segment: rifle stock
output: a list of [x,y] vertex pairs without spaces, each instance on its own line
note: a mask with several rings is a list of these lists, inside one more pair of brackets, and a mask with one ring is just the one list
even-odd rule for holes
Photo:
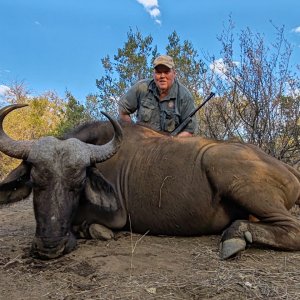
[[211,92],[209,96],[197,107],[192,111],[186,119],[173,130],[170,134],[171,136],[175,136],[181,132],[188,124],[192,119],[192,118],[196,113],[196,112],[204,106],[211,98],[215,96],[215,93]]

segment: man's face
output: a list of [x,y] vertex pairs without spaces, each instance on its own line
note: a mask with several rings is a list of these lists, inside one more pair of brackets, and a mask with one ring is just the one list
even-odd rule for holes
[[160,91],[165,93],[169,91],[172,86],[173,85],[176,74],[175,70],[173,69],[171,69],[166,66],[162,65],[158,65],[154,70],[153,74],[154,80],[157,86]]

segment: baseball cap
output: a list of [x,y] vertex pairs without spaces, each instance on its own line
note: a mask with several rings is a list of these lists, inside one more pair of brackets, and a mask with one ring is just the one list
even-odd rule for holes
[[175,66],[174,62],[172,57],[167,55],[163,55],[159,56],[155,59],[153,65],[155,69],[158,65],[162,65],[166,66],[171,69],[172,68],[176,67]]

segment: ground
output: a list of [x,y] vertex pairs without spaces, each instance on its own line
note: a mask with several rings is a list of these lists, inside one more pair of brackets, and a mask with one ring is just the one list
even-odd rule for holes
[[[73,252],[61,258],[50,261],[35,260],[29,256],[30,245],[35,232],[35,224],[31,200],[25,201],[0,209],[0,299],[32,299],[59,299],[63,300],[88,299],[228,299],[300,299],[300,252],[288,252],[265,249],[250,248],[243,252],[238,257],[225,261],[220,261],[218,252],[220,236],[210,236],[187,238],[145,236],[123,232],[117,234],[115,239],[107,242],[92,240],[80,240],[77,249]],[[295,208],[294,212],[298,218],[299,211]]]

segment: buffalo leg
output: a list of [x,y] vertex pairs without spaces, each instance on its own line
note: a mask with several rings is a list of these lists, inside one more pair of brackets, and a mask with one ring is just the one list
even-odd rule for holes
[[94,239],[103,240],[109,240],[113,238],[114,234],[112,230],[102,225],[94,223],[92,224],[87,224],[87,222],[83,222],[82,224],[78,225],[73,225],[73,230],[75,234],[78,238]]
[[98,224],[91,224],[89,227],[89,232],[92,238],[94,239],[105,240],[109,240],[113,238],[114,236],[114,234],[112,230],[102,225]]
[[[248,193],[237,193],[238,200],[234,202],[259,219],[259,222],[251,222],[244,220],[236,220],[228,229],[224,231],[221,242],[221,246],[220,255],[223,260],[230,257],[245,249],[246,245],[251,243],[284,250],[300,250],[300,221],[293,217],[286,207],[290,207],[293,202],[290,200],[296,198],[286,194],[282,196],[282,191],[278,191],[275,187],[269,189],[264,186],[264,190],[260,189],[259,197],[255,199],[245,199],[244,196]],[[253,195],[258,195],[254,190]]]
[[242,220],[237,220],[223,233],[221,243],[221,251],[220,255],[223,260],[230,257],[245,249],[247,244],[254,244],[266,246],[284,250],[300,250],[300,223],[296,220],[285,219],[286,221],[268,224],[260,222],[254,223]]

